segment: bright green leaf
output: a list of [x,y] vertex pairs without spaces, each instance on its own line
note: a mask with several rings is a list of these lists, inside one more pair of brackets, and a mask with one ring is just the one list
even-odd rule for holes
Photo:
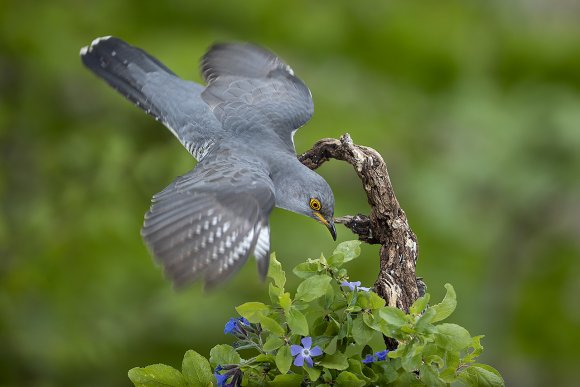
[[451,284],[447,283],[445,287],[447,291],[445,296],[442,302],[431,307],[436,313],[435,317],[433,318],[433,322],[441,321],[445,319],[451,315],[455,309],[457,305],[456,294],[454,289]]
[[472,362],[482,353],[483,349],[483,347],[480,342],[481,340],[484,336],[482,335],[478,335],[480,336],[475,336],[472,338],[472,342],[470,346],[473,350],[461,361],[464,363],[468,363]]
[[322,268],[318,260],[310,260],[310,258],[307,262],[301,263],[296,266],[293,270],[293,273],[300,278],[305,279],[317,274]]
[[430,324],[432,321],[436,313],[433,309],[429,308],[418,318],[416,323],[415,324],[415,328],[417,332],[427,332],[425,331],[431,332],[433,328],[431,324]]
[[283,387],[295,387],[300,385],[303,379],[302,375],[296,374],[286,374],[282,375],[278,375],[274,378],[272,382],[269,383],[270,386]]
[[270,335],[263,345],[263,350],[268,352],[280,348],[285,342],[284,340],[275,335]]
[[324,367],[329,369],[344,370],[348,368],[348,364],[347,357],[343,354],[339,352],[334,353],[336,354],[331,355],[327,355],[321,360],[320,365]]
[[262,316],[263,316],[269,313],[269,307],[261,302],[248,302],[236,307],[236,311],[243,317],[244,317],[251,323],[259,323]]
[[343,263],[348,262],[356,258],[360,255],[360,247],[361,241],[357,240],[352,240],[350,241],[346,241],[339,244],[334,251],[333,255],[337,254],[341,254],[344,256]]
[[338,268],[344,263],[344,254],[340,253],[341,254],[334,254],[327,259],[328,265],[333,267]]
[[207,386],[215,380],[208,360],[203,356],[192,350],[190,350],[185,353],[182,364],[182,373],[189,384],[196,386]]
[[483,387],[487,386],[494,387],[501,387],[505,386],[505,382],[497,370],[490,366],[483,364],[474,363],[461,371],[458,377],[463,383],[469,386],[474,386]]
[[356,375],[352,373],[347,371],[344,371],[340,373],[336,379],[336,385],[338,386],[357,387],[361,387],[365,385],[365,381],[359,379]]
[[262,327],[265,331],[268,331],[276,334],[280,336],[284,335],[285,331],[283,327],[275,320],[271,318],[266,316],[262,316],[259,321]]
[[436,326],[435,343],[439,346],[449,351],[453,351],[457,352],[467,348],[472,342],[469,332],[464,328],[456,324],[444,323]]
[[332,278],[326,275],[316,275],[306,279],[298,286],[296,294],[295,299],[304,301],[309,302],[322,296],[326,293],[330,282]]
[[428,386],[441,387],[448,385],[440,379],[436,370],[435,370],[430,366],[426,364],[421,364],[419,371],[420,379]]
[[308,336],[308,324],[305,316],[299,311],[292,307],[285,313],[287,323],[291,331],[295,334],[304,336]]
[[276,258],[276,254],[272,253],[270,257],[270,261],[268,273],[268,277],[272,279],[277,287],[283,289],[286,282],[286,278],[285,273],[282,269],[280,262]]
[[162,364],[156,364],[141,368],[137,367],[130,370],[129,369],[128,376],[133,383],[137,387],[145,386],[149,387],[186,386],[186,382],[184,376],[177,370],[169,366]]
[[278,349],[276,354],[275,361],[277,367],[281,374],[286,374],[289,370],[292,363],[292,357],[289,345],[284,345]]
[[286,311],[288,311],[292,303],[292,300],[290,296],[290,293],[287,292],[280,295],[279,299],[279,303],[282,308]]
[[335,353],[337,348],[337,345],[338,337],[334,336],[330,341],[328,345],[324,348],[324,352],[327,354],[331,355]]
[[411,306],[409,309],[410,313],[417,315],[421,313],[426,307],[429,301],[430,297],[428,293],[423,296],[418,298]]
[[218,365],[231,364],[239,364],[241,361],[240,355],[238,353],[232,346],[224,344],[220,344],[213,347],[210,351],[210,363],[214,368]]
[[273,304],[279,304],[279,298],[282,294],[283,290],[276,286],[275,286],[271,281],[268,286],[269,286],[269,295],[270,299]]
[[367,326],[363,320],[363,316],[359,315],[353,322],[351,334],[356,343],[360,345],[364,345],[371,341],[375,332],[375,331]]
[[385,306],[385,300],[381,298],[378,294],[372,291],[367,292],[369,299],[369,309],[373,310],[381,308]]
[[389,325],[396,328],[400,328],[407,323],[407,319],[405,313],[399,309],[394,307],[387,306],[378,310],[380,318],[384,321]]
[[303,366],[304,372],[305,370],[308,375],[310,380],[314,382],[315,381],[319,378],[322,370],[316,367],[309,367],[305,365]]

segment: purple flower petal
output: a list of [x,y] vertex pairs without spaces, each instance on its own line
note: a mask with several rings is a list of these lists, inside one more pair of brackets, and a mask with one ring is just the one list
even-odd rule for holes
[[357,290],[366,292],[370,291],[370,287],[365,287],[359,286],[357,289]]
[[312,345],[312,341],[311,337],[304,337],[301,341],[302,344],[305,349],[310,349],[310,348]]
[[302,352],[303,349],[304,348],[298,345],[291,345],[290,349],[291,351],[291,355],[294,356],[295,356]]
[[322,353],[322,351],[320,347],[318,346],[316,346],[310,350],[310,355],[313,356],[320,356]]
[[302,354],[301,353],[297,355],[293,363],[296,366],[301,367],[304,363],[304,358]]
[[351,284],[357,287],[361,285],[361,282],[359,281],[354,281],[356,282],[351,282]]
[[341,284],[342,287],[347,287],[352,291],[354,290],[354,286],[351,282],[343,281]]
[[311,357],[305,357],[304,359],[306,362],[308,366],[308,367],[312,368],[313,366],[313,359],[312,361]]

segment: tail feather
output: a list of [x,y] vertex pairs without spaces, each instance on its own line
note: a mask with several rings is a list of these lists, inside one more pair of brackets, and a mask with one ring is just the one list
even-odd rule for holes
[[94,40],[90,46],[81,48],[81,56],[83,64],[102,78],[114,88],[131,101],[153,116],[158,120],[162,118],[162,113],[159,109],[143,91],[147,79],[147,75],[153,73],[160,73],[175,77],[175,74],[159,61],[142,50],[132,46],[117,38],[111,37],[102,37]]

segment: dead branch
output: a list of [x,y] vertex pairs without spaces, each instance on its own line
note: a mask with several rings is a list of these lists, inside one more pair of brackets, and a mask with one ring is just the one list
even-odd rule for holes
[[[407,312],[412,303],[425,291],[425,285],[420,278],[416,278],[416,265],[418,254],[417,238],[409,226],[406,215],[396,198],[385,163],[379,153],[368,147],[353,144],[349,134],[345,134],[339,139],[321,139],[308,151],[299,157],[300,161],[311,169],[315,169],[330,159],[342,160],[352,165],[361,180],[371,209],[368,217],[363,214],[342,216],[334,221],[345,225],[363,241],[370,244],[380,244],[380,271],[374,286],[377,293],[390,305]],[[392,341],[388,346],[397,346]]]

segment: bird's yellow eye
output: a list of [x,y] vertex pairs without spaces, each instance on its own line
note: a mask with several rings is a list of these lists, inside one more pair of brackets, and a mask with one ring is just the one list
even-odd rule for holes
[[318,211],[321,209],[321,204],[319,200],[317,199],[313,198],[311,199],[310,200],[310,206],[313,210]]

